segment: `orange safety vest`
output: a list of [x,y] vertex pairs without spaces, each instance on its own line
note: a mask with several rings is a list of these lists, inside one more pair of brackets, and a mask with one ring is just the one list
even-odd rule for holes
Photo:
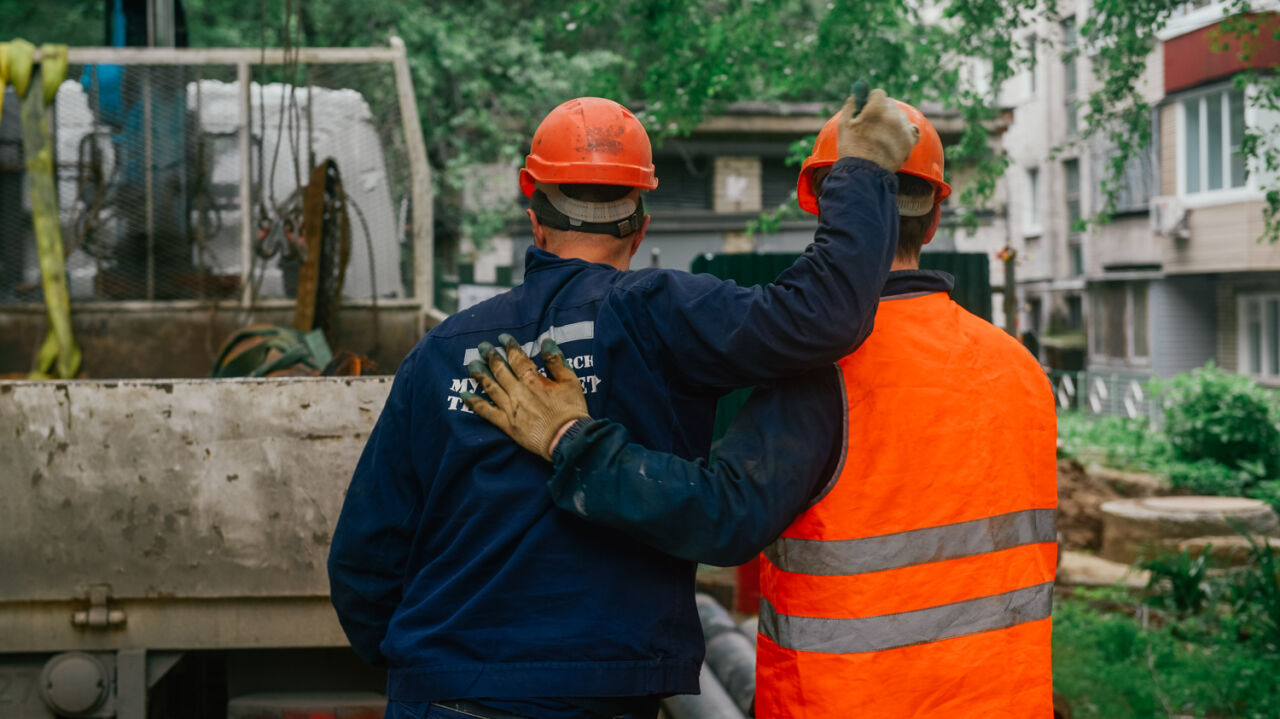
[[1010,336],[959,307],[945,292],[882,300],[872,334],[859,350],[840,361],[848,410],[847,441],[840,470],[827,491],[766,550],[762,567],[756,717],[821,719],[935,717],[1013,718],[1052,717],[1050,610],[1056,563],[1056,414],[1048,379],[1033,358]]

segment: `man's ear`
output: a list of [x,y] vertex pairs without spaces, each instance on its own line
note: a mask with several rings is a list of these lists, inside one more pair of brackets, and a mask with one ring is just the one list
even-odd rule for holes
[[536,215],[532,209],[527,209],[526,214],[531,223],[531,228],[536,247],[543,250],[547,250],[547,242],[545,229],[540,223]]
[[651,216],[646,215],[640,229],[634,234],[631,243],[628,259],[632,258],[637,252],[641,243],[643,240],[651,219]]

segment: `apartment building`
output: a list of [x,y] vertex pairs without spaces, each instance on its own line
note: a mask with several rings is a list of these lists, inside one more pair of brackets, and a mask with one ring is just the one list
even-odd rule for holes
[[[1010,226],[1020,253],[1018,276],[1021,326],[1042,337],[1042,360],[1061,369],[1082,369],[1138,378],[1170,375],[1214,362],[1280,387],[1280,245],[1263,241],[1263,188],[1275,186],[1275,177],[1238,154],[1247,127],[1268,132],[1280,124],[1280,114],[1259,102],[1254,87],[1237,88],[1232,79],[1246,67],[1237,48],[1215,53],[1213,45],[1232,38],[1213,36],[1230,2],[1200,2],[1186,4],[1162,31],[1139,90],[1153,106],[1151,147],[1128,163],[1112,223],[1085,231],[1080,222],[1103,205],[1102,183],[1113,149],[1100,141],[1082,141],[1083,103],[1094,85],[1087,50],[1064,62],[1060,50],[1075,47],[1089,2],[1071,2],[1059,22],[1039,21],[1024,41],[1037,50],[1037,62],[1004,87],[1004,99],[1014,116],[1003,141],[1012,162],[1005,179],[1011,192]],[[1280,44],[1271,37],[1280,22],[1274,15],[1262,15],[1261,47],[1248,65],[1265,69],[1280,61]]]

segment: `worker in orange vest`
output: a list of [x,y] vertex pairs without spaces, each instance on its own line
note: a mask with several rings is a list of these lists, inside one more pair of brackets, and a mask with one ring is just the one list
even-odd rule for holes
[[[1049,384],[1039,365],[1015,339],[960,307],[948,296],[954,280],[944,273],[918,270],[921,247],[934,236],[949,187],[943,179],[943,147],[936,131],[918,110],[902,104],[922,138],[897,176],[900,221],[897,252],[870,338],[835,365],[754,393],[717,449],[714,463],[693,462],[633,444],[622,425],[589,418],[578,383],[551,342],[541,347],[549,379],[515,346],[507,346],[509,365],[491,352],[485,386],[496,405],[474,397],[472,406],[527,448],[551,457],[556,471],[548,485],[558,507],[679,557],[723,565],[740,564],[765,547],[757,663],[757,718],[1052,717],[1050,610],[1056,563],[1056,418]],[[822,181],[840,151],[836,117],[823,128],[798,180],[801,207],[820,212]]]

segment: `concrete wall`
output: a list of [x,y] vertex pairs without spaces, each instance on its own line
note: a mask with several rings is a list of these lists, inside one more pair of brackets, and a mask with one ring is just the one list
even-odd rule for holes
[[1156,267],[1161,264],[1165,247],[1169,241],[1151,231],[1149,217],[1145,214],[1118,217],[1106,226],[1101,227],[1089,238],[1086,250],[1086,274],[1091,279],[1104,277],[1109,269],[1121,269],[1136,266]]
[[713,177],[713,210],[718,213],[751,212],[759,212],[762,208],[762,185],[761,158],[757,156],[738,157],[718,156],[714,158]]
[[1165,243],[1163,257],[1166,273],[1233,272],[1267,270],[1280,270],[1280,243],[1258,242],[1264,230],[1263,201],[1252,201],[1194,208],[1189,211],[1189,238],[1185,240],[1172,240]]

